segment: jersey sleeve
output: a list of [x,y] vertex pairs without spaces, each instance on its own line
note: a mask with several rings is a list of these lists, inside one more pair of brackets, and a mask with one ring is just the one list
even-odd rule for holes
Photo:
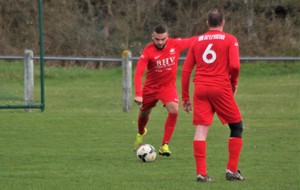
[[194,55],[192,47],[191,49],[189,49],[189,50],[183,65],[182,72],[181,76],[182,76],[181,82],[182,88],[182,100],[185,101],[189,101],[190,99],[189,93],[189,89],[191,73],[193,69],[195,64],[195,60]]
[[180,49],[183,50],[188,49],[191,45],[197,38],[197,36],[193,36],[195,37],[185,38],[179,38],[175,39],[180,41]]
[[240,69],[240,63],[239,48],[237,39],[234,36],[231,45],[230,43],[229,53],[229,57],[230,73],[230,77],[231,85],[233,86],[237,86],[238,82],[238,80]]
[[142,81],[143,75],[147,67],[148,63],[148,58],[146,52],[144,51],[140,57],[136,67],[134,78],[135,94],[135,96],[142,96]]

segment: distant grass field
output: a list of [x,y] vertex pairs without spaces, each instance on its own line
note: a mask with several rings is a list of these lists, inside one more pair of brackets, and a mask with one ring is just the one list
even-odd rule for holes
[[[82,68],[61,68],[45,67],[45,74],[45,112],[35,111],[30,113],[19,110],[0,110],[0,190],[31,190],[35,189],[52,190],[72,190],[76,189],[89,190],[135,190],[140,189],[151,190],[158,189],[187,190],[200,189],[233,190],[271,190],[300,189],[300,67],[300,63],[258,63],[254,64],[242,64],[238,92],[236,97],[242,113],[245,126],[244,135],[244,143],[239,168],[247,178],[243,183],[226,181],[224,175],[227,158],[227,140],[229,133],[227,126],[222,126],[216,117],[208,136],[208,173],[214,178],[215,182],[208,184],[196,183],[195,178],[195,169],[192,146],[194,128],[191,123],[191,116],[181,110],[176,128],[170,146],[173,155],[169,158],[158,156],[154,163],[143,163],[137,160],[133,148],[136,132],[138,107],[133,104],[133,110],[128,113],[122,112],[122,72],[120,68],[100,70],[86,70]],[[144,138],[144,143],[149,143],[159,148],[163,131],[163,126],[167,113],[159,103],[152,113],[148,127],[148,135]],[[9,73],[6,65],[0,62],[0,79],[3,86],[9,87],[16,86],[22,93],[22,82],[18,81],[21,85],[16,85],[16,78],[22,79],[22,75],[14,74],[23,72],[13,65]],[[178,71],[178,88],[180,92],[180,75]],[[2,88],[0,94],[5,94]]]

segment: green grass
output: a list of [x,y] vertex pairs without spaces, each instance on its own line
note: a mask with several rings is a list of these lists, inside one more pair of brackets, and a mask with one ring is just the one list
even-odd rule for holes
[[[300,185],[300,127],[300,63],[278,64],[256,63],[258,64],[242,64],[238,93],[236,97],[242,113],[245,126],[244,135],[244,144],[241,156],[240,165],[243,174],[247,177],[247,181],[241,183],[225,181],[224,174],[227,157],[227,140],[229,133],[227,126],[222,126],[216,117],[208,136],[208,172],[216,181],[210,184],[195,183],[195,169],[192,146],[194,128],[191,123],[191,116],[181,110],[176,128],[170,145],[173,155],[168,158],[158,156],[154,163],[143,163],[138,161],[133,150],[133,144],[136,133],[136,121],[139,108],[133,104],[133,110],[128,113],[122,112],[122,73],[121,68],[101,70],[86,70],[82,68],[71,68],[67,69],[49,67],[45,68],[45,77],[46,106],[45,112],[35,111],[30,113],[19,110],[0,110],[0,190],[24,190],[40,189],[47,190],[102,189],[106,190],[165,189],[184,190],[201,189],[248,190],[259,189],[266,190],[299,189]],[[144,142],[152,144],[158,149],[161,141],[166,112],[159,103],[152,113],[148,127],[148,134],[145,138]],[[7,87],[14,86],[16,75],[8,73],[0,75],[1,80]]]

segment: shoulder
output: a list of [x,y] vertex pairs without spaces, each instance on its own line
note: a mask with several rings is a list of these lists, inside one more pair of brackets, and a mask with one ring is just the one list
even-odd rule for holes
[[148,54],[146,53],[150,52],[154,51],[155,47],[153,43],[154,42],[151,42],[149,43],[145,46],[143,50],[143,54]]
[[181,40],[181,38],[168,38],[168,41],[166,42],[171,43],[179,43]]
[[147,44],[144,48],[144,50],[147,50],[153,48],[154,46],[153,42],[151,42]]
[[224,32],[223,33],[225,34],[226,38],[230,40],[237,41],[236,35],[235,37],[234,35]]
[[233,35],[228,33],[224,33],[225,35],[225,42],[231,47],[237,47],[237,48],[239,47],[238,40],[236,37],[236,36]]

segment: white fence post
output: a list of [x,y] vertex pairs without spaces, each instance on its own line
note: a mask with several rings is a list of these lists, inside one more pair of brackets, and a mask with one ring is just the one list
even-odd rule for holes
[[130,51],[126,50],[125,49],[122,53],[122,94],[123,108],[123,112],[127,112],[131,111],[132,107],[132,64],[131,57],[132,55]]
[[[29,50],[25,50],[24,55],[24,97],[25,105],[33,105],[34,103],[34,72],[33,55],[33,51]],[[32,109],[25,109],[25,111],[30,112],[32,112]]]

